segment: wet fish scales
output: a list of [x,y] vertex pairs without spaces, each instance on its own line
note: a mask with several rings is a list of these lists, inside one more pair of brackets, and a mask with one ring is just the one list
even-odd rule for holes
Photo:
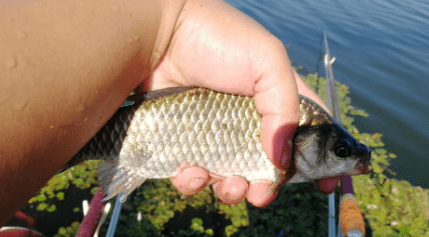
[[[300,96],[300,109],[301,113],[298,130],[294,140],[294,149],[291,165],[294,171],[292,175],[276,168],[269,160],[263,150],[259,137],[261,125],[261,116],[257,111],[251,97],[224,94],[201,88],[170,88],[133,96],[128,99],[134,104],[120,108],[117,112],[86,146],[72,159],[71,165],[90,158],[108,161],[99,166],[100,183],[107,194],[107,200],[122,191],[127,195],[143,183],[146,178],[166,178],[174,174],[183,163],[194,163],[213,173],[226,177],[233,175],[238,175],[250,181],[261,180],[269,180],[280,185],[286,183],[301,182],[346,174],[359,174],[356,169],[369,164],[370,155],[368,149],[358,142],[335,122],[333,118],[317,104],[304,96]],[[342,139],[350,140],[350,151],[352,155],[338,158],[335,153],[335,142]],[[316,126],[324,126],[323,131]],[[330,151],[319,151],[325,149]]]

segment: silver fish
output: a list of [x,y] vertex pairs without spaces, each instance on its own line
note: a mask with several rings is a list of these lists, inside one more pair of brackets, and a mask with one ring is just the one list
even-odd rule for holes
[[279,170],[270,162],[263,150],[260,140],[261,116],[256,109],[251,97],[223,94],[208,89],[187,87],[165,89],[132,96],[128,100],[128,106],[121,107],[100,131],[77,153],[63,170],[84,160],[95,159],[107,161],[99,165],[100,184],[107,196],[105,201],[124,191],[123,200],[147,179],[159,179],[172,177],[183,164],[200,166],[212,173],[225,177],[237,175],[249,181],[268,180],[274,182],[273,190],[287,183],[296,183],[319,179],[344,175],[368,174],[371,155],[367,147],[356,140],[329,115],[324,109],[307,97],[300,95],[300,114],[299,125],[293,141],[293,152],[290,168],[286,170]]

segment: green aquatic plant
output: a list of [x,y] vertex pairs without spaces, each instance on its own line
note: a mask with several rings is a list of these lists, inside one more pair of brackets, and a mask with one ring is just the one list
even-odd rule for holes
[[68,227],[63,227],[59,228],[58,232],[53,236],[56,237],[72,237],[76,236],[77,233],[79,229],[80,225],[80,223],[78,222],[74,222]]
[[73,167],[61,173],[56,175],[51,179],[47,183],[37,194],[37,195],[30,199],[28,203],[35,205],[37,205],[37,210],[42,211],[52,212],[56,211],[56,206],[55,202],[64,200],[66,197],[64,191],[68,189],[72,185],[79,189],[87,189],[91,187],[94,194],[97,188],[93,186],[98,185],[98,176],[97,165],[101,161],[87,161],[79,165]]

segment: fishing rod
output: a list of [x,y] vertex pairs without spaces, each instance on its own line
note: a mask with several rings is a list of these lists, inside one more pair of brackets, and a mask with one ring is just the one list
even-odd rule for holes
[[119,217],[119,216],[123,202],[121,200],[122,195],[123,197],[123,192],[122,192],[117,195],[116,199],[112,216],[111,220],[109,224],[108,230],[106,236],[107,237],[113,237],[114,235],[117,224]]
[[[352,181],[351,177],[348,175],[344,175],[340,181],[341,192],[340,201],[340,214],[338,230],[338,237],[346,236],[347,237],[361,237],[365,236],[365,223],[354,193]],[[327,106],[333,113],[334,118],[341,123],[341,118],[339,110],[338,100],[333,73],[332,66],[335,60],[335,57],[331,58],[326,33],[324,30],[323,34],[325,47],[325,54],[324,61],[326,82],[327,102]],[[335,237],[335,192],[329,195],[329,219],[328,223],[329,227],[329,237]]]
[[[102,200],[106,197],[101,191],[100,187],[93,196],[89,208],[86,199],[84,202],[84,206],[83,205],[84,213],[84,218],[75,237],[98,237],[99,230],[102,224],[105,220],[110,209],[111,205],[110,203],[105,204]],[[85,204],[86,200],[86,205]]]
[[[327,104],[328,108],[332,111],[335,118],[340,122],[341,122],[338,105],[338,98],[336,92],[333,76],[332,65],[335,61],[335,57],[331,59],[326,34],[326,32],[322,32],[324,33],[325,52],[324,62],[325,70],[326,86],[327,100]],[[328,197],[329,208],[328,225],[328,237],[335,237],[336,233],[335,226],[335,192],[332,192]]]

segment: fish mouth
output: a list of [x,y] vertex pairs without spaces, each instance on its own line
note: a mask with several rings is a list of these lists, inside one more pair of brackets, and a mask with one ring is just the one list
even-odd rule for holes
[[365,160],[360,160],[356,165],[353,170],[359,174],[369,174],[371,171],[369,167],[369,164],[367,164],[368,162],[363,161]]
[[367,149],[365,153],[366,154],[362,156],[364,157],[358,161],[355,166],[353,171],[358,175],[368,174],[371,173],[371,168],[370,170],[369,166],[371,162],[371,151],[368,150],[368,148],[365,149]]

